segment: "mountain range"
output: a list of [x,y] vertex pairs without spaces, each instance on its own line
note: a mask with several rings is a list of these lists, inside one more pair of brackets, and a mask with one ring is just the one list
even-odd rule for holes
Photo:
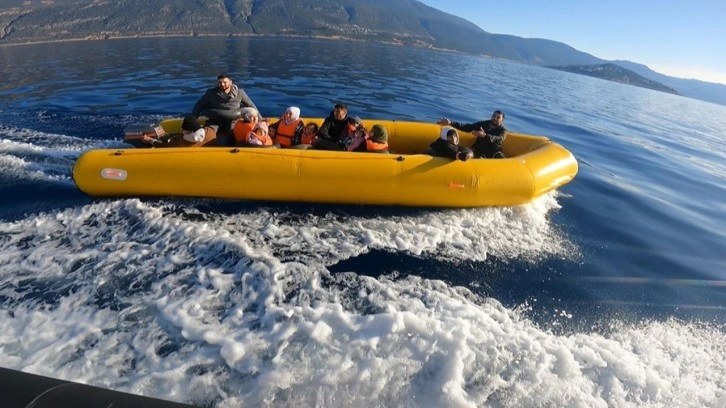
[[415,0],[103,0],[3,0],[0,6],[0,45],[36,42],[144,36],[286,36],[345,39],[449,50],[556,68],[678,94],[719,104],[726,105],[726,85],[671,77],[653,71],[644,65],[628,61],[607,61],[560,42],[489,33],[466,19],[448,14]]

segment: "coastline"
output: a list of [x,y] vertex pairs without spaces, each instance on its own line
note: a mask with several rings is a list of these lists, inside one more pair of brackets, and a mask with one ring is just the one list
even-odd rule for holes
[[[3,42],[0,39],[0,47],[4,47],[28,45],[60,43],[70,42],[115,40],[132,39],[155,38],[264,38],[282,38],[305,39],[359,42],[366,42],[365,39],[356,38],[341,36],[297,35],[262,34],[246,33],[216,34],[211,33],[199,34],[190,34],[175,33],[171,34],[141,34],[119,35],[88,36],[80,38],[48,39],[33,41]],[[462,52],[454,49],[438,48],[428,43],[408,44],[401,41],[376,41],[381,44],[397,46],[429,49],[439,51]]]

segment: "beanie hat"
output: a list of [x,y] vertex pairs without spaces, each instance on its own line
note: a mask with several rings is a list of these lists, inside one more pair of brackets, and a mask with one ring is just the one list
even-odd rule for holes
[[381,125],[377,124],[372,126],[370,139],[375,142],[382,143],[386,143],[388,140],[388,133],[386,128]]
[[181,129],[187,131],[191,132],[195,132],[200,129],[201,129],[201,127],[199,123],[195,117],[191,115],[188,115],[184,117],[184,118],[181,125]]
[[265,122],[258,122],[254,129],[256,131],[259,129],[263,130],[267,133],[269,133],[269,128],[267,123]]
[[347,120],[349,124],[350,123],[361,124],[362,121],[360,117],[356,116],[349,116]]

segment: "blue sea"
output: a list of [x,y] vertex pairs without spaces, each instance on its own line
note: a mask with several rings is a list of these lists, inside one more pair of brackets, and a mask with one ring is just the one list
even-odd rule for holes
[[[0,367],[207,407],[725,407],[726,398],[726,107],[645,89],[549,69],[459,53],[342,41],[221,38],[171,38],[67,42],[0,47]],[[303,117],[325,117],[337,101],[347,101],[351,113],[366,118],[434,121],[444,116],[466,122],[488,118],[494,109],[504,110],[510,131],[547,136],[574,153],[581,169],[574,181],[531,203],[516,207],[447,209],[325,205],[173,198],[91,199],[76,188],[72,179],[73,163],[85,150],[122,147],[122,129],[129,123],[152,123],[187,113],[220,72],[228,72],[267,117],[278,117],[289,104],[301,107]]]

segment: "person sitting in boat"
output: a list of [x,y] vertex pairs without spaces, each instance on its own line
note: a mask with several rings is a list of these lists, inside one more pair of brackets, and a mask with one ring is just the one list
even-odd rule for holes
[[347,119],[347,124],[342,133],[340,139],[339,144],[341,148],[338,150],[350,151],[364,151],[365,147],[360,142],[356,144],[355,150],[352,146],[358,140],[365,140],[367,135],[367,131],[363,124],[359,116],[349,116]]
[[313,144],[317,135],[319,128],[316,123],[308,123],[304,128],[303,133],[301,137],[300,144],[302,145],[309,146]]
[[245,144],[249,137],[249,133],[253,131],[256,126],[259,122],[259,112],[254,108],[248,107],[241,110],[241,118],[235,122],[233,129],[234,144],[238,146]]
[[243,141],[242,146],[249,147],[275,147],[273,140],[269,135],[269,128],[267,122],[258,122],[252,131],[248,133],[247,139]]
[[507,129],[503,126],[505,115],[502,111],[497,110],[492,113],[491,119],[472,123],[465,124],[458,122],[454,122],[445,117],[439,120],[437,123],[444,126],[451,126],[463,132],[470,132],[477,137],[472,147],[474,153],[474,157],[481,158],[506,158],[502,150],[502,146],[507,134]]
[[473,152],[468,148],[463,146],[459,146],[459,136],[457,130],[452,127],[446,126],[441,129],[439,138],[428,147],[427,154],[437,157],[444,157],[456,160],[466,161],[473,157]]
[[383,125],[377,124],[372,126],[370,132],[366,132],[362,137],[356,137],[352,144],[348,148],[349,151],[358,151],[374,153],[389,153],[388,148],[388,133],[386,128]]
[[303,121],[300,117],[301,112],[299,107],[289,106],[281,116],[280,120],[270,126],[270,135],[281,147],[285,148],[300,145],[305,125]]
[[345,150],[345,147],[340,142],[341,137],[347,126],[348,112],[348,106],[344,103],[337,103],[334,107],[329,116],[325,118],[318,131],[318,136],[313,144],[313,148],[321,150]]
[[256,106],[246,93],[242,89],[235,85],[228,74],[224,73],[217,76],[217,87],[207,89],[200,99],[196,102],[192,110],[192,115],[197,118],[201,115],[209,117],[208,124],[217,126],[218,142],[220,146],[232,146],[232,126],[234,121],[240,117],[240,108],[250,107],[257,110]]
[[177,141],[176,145],[186,147],[215,146],[216,144],[216,129],[212,126],[202,126],[195,117],[191,115],[187,115],[183,120],[181,126],[181,138]]

